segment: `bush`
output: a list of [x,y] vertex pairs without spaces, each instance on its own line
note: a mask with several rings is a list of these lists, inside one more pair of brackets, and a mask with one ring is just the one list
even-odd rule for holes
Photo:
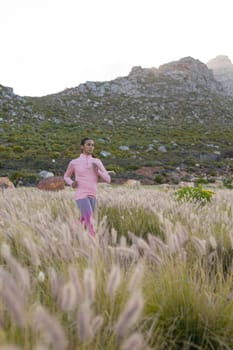
[[159,174],[157,174],[154,178],[155,183],[160,184],[162,184],[164,182],[164,178],[163,175]]
[[195,181],[195,185],[204,184],[208,184],[209,181],[205,178],[197,178]]
[[214,192],[210,190],[204,189],[199,185],[198,187],[191,187],[187,186],[176,191],[175,194],[178,201],[189,201],[198,202],[202,204],[207,204],[205,203],[210,202],[211,199],[214,194]]
[[223,180],[223,184],[226,188],[231,189],[233,189],[232,179],[230,178],[224,178]]

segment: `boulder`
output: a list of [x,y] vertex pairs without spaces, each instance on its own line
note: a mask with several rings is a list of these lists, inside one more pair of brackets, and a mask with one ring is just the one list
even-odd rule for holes
[[45,178],[40,181],[37,185],[37,188],[41,190],[52,191],[57,191],[62,190],[65,188],[65,184],[64,180],[62,176],[50,176],[52,177]]
[[140,181],[138,180],[133,179],[129,179],[123,184],[126,186],[133,187],[137,187],[141,185]]
[[40,172],[39,175],[40,177],[44,178],[48,178],[52,176],[53,176],[55,175],[51,172],[49,172],[45,170],[44,170]]
[[3,189],[11,188],[15,188],[14,184],[10,181],[8,177],[0,177],[0,188]]

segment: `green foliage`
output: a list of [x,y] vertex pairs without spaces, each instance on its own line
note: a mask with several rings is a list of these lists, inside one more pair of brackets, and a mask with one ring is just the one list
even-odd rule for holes
[[233,189],[233,187],[232,178],[224,178],[223,180],[223,184],[226,188],[231,189]]
[[142,207],[137,207],[127,208],[115,206],[101,206],[98,211],[98,215],[101,221],[102,217],[106,217],[109,229],[114,228],[120,235],[124,235],[126,236],[129,231],[141,237],[146,237],[148,233],[154,234],[163,238],[163,231],[162,226],[157,215],[149,210]]
[[212,191],[207,189],[203,189],[200,185],[197,187],[192,187],[186,186],[182,188],[177,190],[175,193],[175,195],[178,201],[189,201],[197,203],[205,204],[210,201],[215,192]]
[[196,179],[195,180],[195,185],[199,186],[197,185],[201,184],[208,184],[209,180],[208,182],[208,179],[204,178],[198,178]]
[[160,174],[157,174],[154,178],[155,183],[158,184],[162,184],[164,181],[164,176]]
[[[155,320],[165,337],[167,344],[166,349],[197,349],[206,350],[217,349],[222,350],[228,348],[227,343],[231,345],[229,349],[233,346],[233,341],[226,342],[227,333],[231,339],[230,335],[233,330],[231,315],[233,311],[233,301],[228,299],[231,286],[230,278],[227,279],[223,288],[222,279],[222,273],[219,269],[216,274],[203,266],[196,260],[190,269],[187,265],[177,261],[172,260],[167,262],[166,267],[156,271],[149,272],[146,278],[144,287],[147,291],[146,317],[149,328]],[[157,340],[156,327],[153,336],[152,345],[155,345]]]
[[23,170],[21,171],[17,171],[12,173],[9,177],[10,179],[14,184],[15,185],[21,184],[22,185],[28,185],[35,184],[39,179],[39,175],[35,173],[30,172]]

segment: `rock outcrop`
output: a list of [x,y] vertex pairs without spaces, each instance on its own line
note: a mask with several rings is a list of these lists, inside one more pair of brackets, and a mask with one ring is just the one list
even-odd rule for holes
[[222,55],[220,55],[207,62],[207,64],[208,68],[212,70],[215,78],[218,81],[222,84],[224,91],[224,92],[230,96],[233,96],[233,65],[231,61],[228,56]]
[[65,183],[63,177],[59,176],[53,176],[51,177],[45,178],[40,181],[37,185],[37,188],[41,190],[52,191],[56,191],[63,190],[65,186]]
[[15,188],[14,184],[10,181],[8,177],[0,177],[0,188],[3,189],[11,188]]

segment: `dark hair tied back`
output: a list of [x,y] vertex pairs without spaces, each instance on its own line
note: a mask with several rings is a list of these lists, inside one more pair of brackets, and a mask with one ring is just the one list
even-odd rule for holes
[[91,139],[87,137],[86,137],[82,139],[80,145],[83,146],[84,146],[86,141]]

